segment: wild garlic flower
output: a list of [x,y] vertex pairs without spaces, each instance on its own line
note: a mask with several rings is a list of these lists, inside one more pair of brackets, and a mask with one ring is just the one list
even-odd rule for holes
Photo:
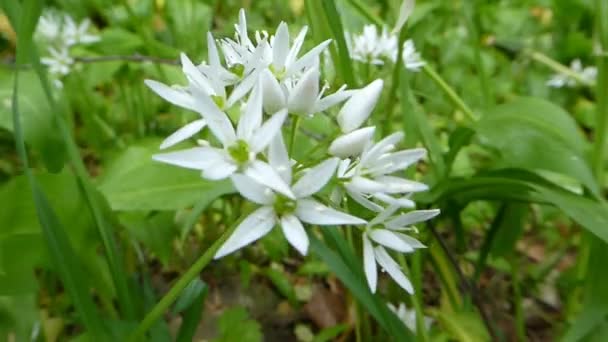
[[[397,307],[389,302],[387,305],[392,312],[403,322],[405,326],[411,330],[412,332],[416,333],[417,329],[417,320],[416,311],[413,309],[409,309],[404,303],[400,303]],[[434,320],[430,317],[424,316],[424,325],[425,330],[429,331]]]
[[262,104],[260,90],[256,87],[252,93],[246,106],[242,112],[236,130],[227,115],[218,109],[216,104],[203,94],[195,95],[195,100],[200,113],[213,134],[221,144],[221,148],[210,146],[210,142],[202,141],[204,146],[173,152],[155,155],[155,160],[187,168],[196,169],[202,171],[202,177],[211,180],[218,180],[225,179],[236,173],[243,173],[262,184],[275,190],[290,198],[294,197],[287,185],[278,174],[266,163],[258,158],[260,153],[268,146],[275,135],[280,134],[281,127],[287,115],[285,110],[275,114],[263,124]]
[[[352,59],[368,64],[383,65],[387,60],[396,63],[398,55],[398,39],[397,34],[389,33],[385,27],[379,34],[376,25],[365,25],[361,34],[352,37],[347,33],[347,41]],[[402,60],[406,69],[416,72],[425,64],[420,55],[416,50],[413,40],[410,39],[404,42],[402,50]]]
[[[583,67],[582,63],[580,59],[576,59],[571,62],[570,69],[574,72],[579,74],[584,82],[589,85],[595,83],[597,78],[598,71],[596,67],[592,66],[587,67]],[[572,88],[577,86],[578,82],[572,77],[566,74],[555,74],[548,80],[546,84],[550,87],[557,88],[567,87]]]
[[292,175],[291,163],[281,135],[277,134],[270,147],[268,154],[269,164],[278,171],[285,183],[292,184],[290,188],[295,198],[290,198],[270,190],[249,177],[241,175],[233,175],[232,179],[233,183],[242,196],[262,206],[246,218],[216,253],[215,258],[220,258],[237,250],[255,241],[270,232],[275,225],[280,225],[284,235],[289,243],[303,255],[307,254],[309,242],[303,223],[315,225],[357,225],[366,224],[364,220],[326,206],[313,198],[329,181],[334,175],[338,162],[338,158],[330,158],[309,169],[295,182]]
[[61,88],[62,86],[61,77],[70,73],[74,60],[70,53],[70,47],[80,44],[88,44],[96,42],[100,40],[99,36],[89,33],[90,22],[87,18],[78,24],[72,17],[66,14],[62,14],[52,11],[46,11],[40,18],[36,30],[35,35],[41,43],[45,45],[48,55],[41,57],[41,63],[47,66],[56,87]]
[[410,294],[414,291],[411,283],[402,271],[400,267],[389,254],[386,248],[402,253],[410,253],[417,249],[426,247],[421,242],[414,238],[403,233],[404,232],[415,230],[414,224],[431,219],[439,214],[439,210],[419,210],[393,216],[400,207],[396,205],[391,205],[381,212],[364,227],[364,231],[362,235],[363,245],[364,271],[370,290],[375,293],[377,285],[377,264],[381,266],[397,284]]

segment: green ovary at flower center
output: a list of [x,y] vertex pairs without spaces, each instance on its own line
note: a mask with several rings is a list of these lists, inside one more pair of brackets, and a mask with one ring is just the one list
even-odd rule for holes
[[211,98],[220,110],[223,110],[225,105],[225,99],[221,96],[215,95],[211,95]]
[[283,67],[279,69],[275,68],[275,66],[271,64],[268,68],[272,73],[278,80],[282,80],[285,77],[286,73],[286,69],[287,68]]
[[234,161],[241,165],[247,163],[250,159],[250,150],[248,144],[243,140],[237,140],[234,145],[233,145],[228,148],[228,152]]
[[290,199],[284,196],[280,195],[277,194],[273,207],[276,214],[279,217],[290,214],[294,212],[297,204],[296,201]]
[[230,71],[234,74],[241,78],[244,76],[245,68],[246,67],[242,64],[236,64],[231,67],[230,66]]

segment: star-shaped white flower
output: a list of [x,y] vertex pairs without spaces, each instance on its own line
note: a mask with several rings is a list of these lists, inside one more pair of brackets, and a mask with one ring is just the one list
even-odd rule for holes
[[246,218],[237,228],[215,255],[216,260],[237,250],[257,240],[270,232],[275,225],[280,225],[288,242],[303,255],[307,253],[309,242],[303,223],[318,225],[357,225],[366,224],[364,220],[336,210],[326,206],[316,200],[312,196],[323,188],[333,176],[338,163],[338,158],[327,159],[309,170],[297,181],[292,180],[291,162],[288,156],[282,137],[278,133],[269,148],[268,157],[270,164],[281,176],[286,184],[293,184],[289,187],[295,198],[288,198],[263,186],[246,176],[236,174],[231,177],[235,187],[245,198],[262,206]]
[[218,109],[215,103],[208,97],[203,95],[194,97],[201,114],[211,131],[222,145],[222,148],[207,146],[198,147],[179,151],[155,155],[155,160],[187,168],[201,170],[204,178],[212,180],[218,180],[227,178],[237,172],[245,174],[259,182],[291,198],[295,197],[289,188],[278,174],[266,163],[258,159],[259,154],[268,146],[275,135],[280,134],[281,127],[287,115],[286,111],[278,112],[262,124],[262,102],[260,89],[256,87],[250,96],[249,100],[239,120],[236,131],[227,115]]
[[[596,82],[598,72],[597,68],[592,66],[588,67],[583,67],[582,63],[580,59],[576,59],[571,62],[570,69],[574,72],[579,74],[586,84],[592,84]],[[568,75],[564,74],[555,74],[548,80],[546,84],[551,87],[556,88],[569,87],[571,88],[577,86],[577,80]]]
[[77,24],[71,16],[65,14],[63,30],[63,35],[67,46],[70,46],[78,44],[88,44],[98,42],[100,39],[100,37],[96,35],[88,33],[89,28],[91,23],[88,19],[83,20],[81,23]]
[[390,174],[403,170],[414,164],[426,155],[426,150],[421,148],[403,150],[394,152],[395,146],[403,137],[403,133],[397,132],[374,144],[370,143],[366,145],[360,157],[353,159],[346,159],[341,162],[338,168],[338,178],[342,180],[344,188],[350,197],[368,209],[379,212],[384,208],[373,200],[377,200],[383,203],[408,208],[413,208],[415,204],[408,196],[413,193],[428,190],[428,185],[399,177]]
[[383,28],[381,33],[378,33],[377,26],[369,24],[371,25],[365,25],[361,34],[348,39],[350,55],[352,59],[362,62],[371,64],[380,65],[384,64],[384,60],[387,59],[394,61],[393,54],[397,51],[398,41],[397,37],[388,33],[387,29]]
[[410,294],[413,294],[413,287],[410,281],[403,273],[400,267],[388,253],[385,247],[401,253],[410,253],[419,248],[426,248],[423,244],[414,238],[401,232],[415,230],[413,225],[430,219],[438,215],[440,210],[420,210],[414,211],[392,217],[399,207],[394,205],[385,209],[367,224],[362,235],[363,243],[364,272],[371,291],[375,293],[377,285],[377,263],[381,266],[397,284]]

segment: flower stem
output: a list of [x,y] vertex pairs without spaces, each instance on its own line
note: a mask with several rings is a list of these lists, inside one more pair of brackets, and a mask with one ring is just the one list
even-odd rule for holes
[[295,143],[297,132],[301,117],[297,114],[292,120],[291,133],[289,145],[289,155],[292,156],[293,154],[293,149],[295,145]]
[[597,104],[596,125],[593,159],[593,164],[595,175],[602,190],[605,184],[605,170],[604,170],[606,154],[606,145],[608,130],[608,56],[606,52],[608,49],[608,5],[605,0],[595,0],[597,24],[596,22],[599,51],[597,62],[598,70],[598,79],[596,91]]
[[584,85],[593,86],[596,84],[590,82],[584,78],[581,74],[562,64],[542,53],[531,49],[524,49],[523,54],[538,62],[547,66],[556,72],[567,76]]
[[376,15],[368,8],[366,4],[363,3],[359,0],[348,0],[348,3],[358,11],[359,13],[379,27],[383,27],[385,24],[383,20]]
[[161,299],[144,318],[129,338],[129,341],[137,341],[141,338],[175,301],[181,293],[195,277],[197,277],[200,273],[209,263],[217,251],[234,231],[238,225],[248,214],[248,211],[237,221],[222,234],[220,238],[213,243],[196,261]]
[[448,85],[446,81],[434,70],[426,63],[422,68],[425,74],[426,74],[439,86],[452,102],[455,106],[462,110],[467,117],[473,121],[477,121],[478,119],[477,115],[474,113],[458,95],[454,89]]

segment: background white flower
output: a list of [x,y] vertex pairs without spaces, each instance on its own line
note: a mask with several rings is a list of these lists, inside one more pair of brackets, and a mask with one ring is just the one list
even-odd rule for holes
[[[396,315],[414,334],[417,330],[417,322],[416,311],[413,309],[409,309],[404,303],[400,303],[397,307],[391,303],[386,304],[392,312],[396,314]],[[433,322],[432,317],[424,316],[424,324],[425,330],[429,331]]]

